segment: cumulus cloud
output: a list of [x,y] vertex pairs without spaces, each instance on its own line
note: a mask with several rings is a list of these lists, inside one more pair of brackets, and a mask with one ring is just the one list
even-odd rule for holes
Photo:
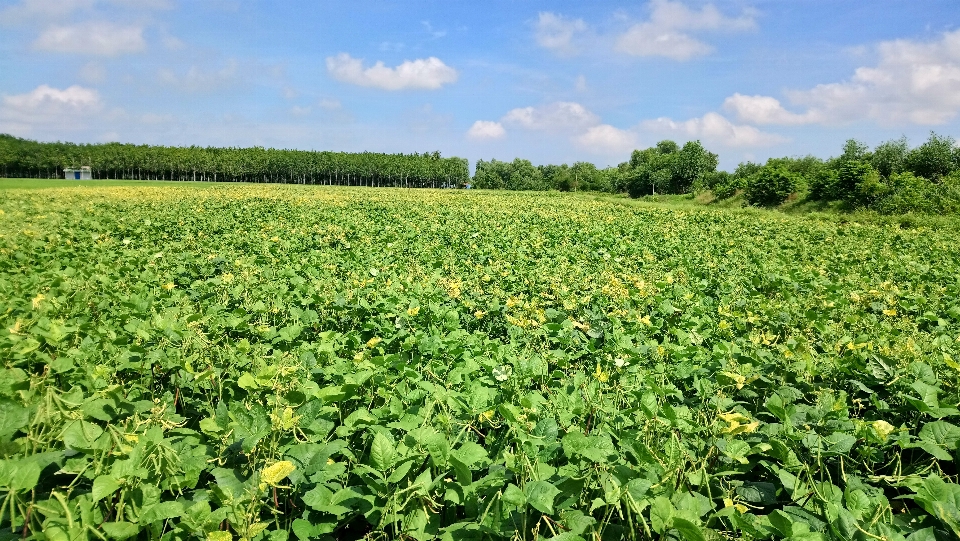
[[365,69],[362,59],[355,59],[345,52],[333,57],[326,57],[326,64],[328,72],[339,81],[360,86],[378,88],[392,91],[408,89],[440,89],[443,85],[457,82],[458,72],[435,57],[406,61],[394,68],[386,67],[381,60],[374,65]]
[[561,55],[569,55],[577,53],[578,49],[573,42],[576,36],[587,31],[587,24],[581,19],[572,19],[550,12],[540,12],[535,28],[535,37],[538,45]]
[[766,133],[752,126],[734,124],[718,113],[711,112],[699,118],[695,118],[684,121],[675,121],[666,117],[659,118],[642,122],[640,127],[650,132],[689,139],[701,139],[715,145],[730,147],[756,147],[771,146],[785,142],[785,138],[776,134]]
[[0,11],[0,20],[14,24],[27,22],[48,21],[66,18],[79,10],[92,8],[95,4],[95,0],[24,0],[18,4],[10,6]]
[[937,125],[952,121],[960,112],[960,30],[945,33],[937,40],[922,42],[905,39],[883,42],[874,47],[878,60],[875,66],[866,66],[856,69],[852,77],[844,82],[821,84],[810,89],[789,91],[785,94],[792,104],[807,109],[799,115],[788,112],[773,97],[735,95],[727,99],[728,106],[742,121],[773,124],[794,124],[803,123],[838,124],[863,120],[871,120],[884,125],[914,124],[919,125]]
[[690,34],[695,31],[736,32],[752,29],[756,26],[752,13],[746,12],[737,17],[729,17],[720,12],[713,4],[707,4],[699,10],[690,9],[681,2],[668,0],[653,0],[650,20],[634,25],[618,38],[616,46],[619,51],[636,56],[661,56],[680,61],[707,54],[714,50],[711,46]]
[[627,130],[623,130],[607,124],[602,124],[590,128],[583,134],[575,138],[575,142],[584,149],[597,154],[622,155],[629,152],[638,146],[638,138],[635,132]]
[[0,132],[30,134],[35,128],[57,124],[65,124],[91,116],[103,110],[103,104],[97,90],[74,85],[62,90],[44,84],[27,93],[12,95],[4,95],[0,101]]
[[294,106],[290,108],[290,114],[295,117],[303,117],[309,115],[313,109],[309,106]]
[[97,91],[76,85],[71,86],[63,90],[57,89],[44,84],[27,93],[16,95],[3,95],[3,104],[26,112],[32,112],[46,110],[55,113],[90,111],[100,107],[101,101]]
[[236,81],[239,71],[239,63],[234,59],[230,59],[223,68],[210,70],[201,68],[197,66],[191,66],[185,73],[179,74],[169,69],[159,69],[158,76],[160,82],[187,92],[199,92],[212,91],[223,87]]
[[467,137],[476,140],[493,140],[503,138],[506,134],[506,130],[500,122],[477,120],[467,132]]
[[785,109],[778,100],[772,97],[756,95],[752,97],[736,93],[726,99],[723,106],[727,110],[735,114],[738,119],[745,122],[759,124],[798,125],[812,123],[818,120],[815,114],[808,112],[804,114],[793,113]]
[[342,108],[342,104],[339,99],[333,98],[321,98],[318,103],[320,108],[325,110],[332,111],[340,110]]
[[511,110],[502,118],[500,122],[526,129],[535,130],[579,130],[600,124],[600,118],[582,105],[574,102],[555,102],[550,104],[537,107],[530,106]]
[[54,25],[45,29],[33,44],[34,49],[47,52],[70,53],[110,56],[140,52],[144,50],[146,45],[143,35],[143,28],[139,26],[125,26],[101,21],[74,25]]

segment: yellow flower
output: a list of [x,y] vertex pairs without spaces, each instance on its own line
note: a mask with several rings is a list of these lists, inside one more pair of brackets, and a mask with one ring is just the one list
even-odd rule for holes
[[876,420],[871,423],[872,430],[874,430],[881,440],[885,441],[896,429],[894,426],[887,422],[882,420]]
[[759,426],[759,422],[755,421],[751,422],[749,418],[737,412],[730,412],[717,415],[719,418],[729,425],[721,430],[722,434],[735,435],[742,433],[753,433]]
[[279,461],[268,467],[263,470],[260,477],[261,482],[272,487],[278,487],[280,482],[296,469],[293,463],[288,461]]
[[602,370],[601,366],[597,363],[596,370],[594,376],[599,382],[603,383],[607,382],[609,378],[609,374]]
[[162,288],[169,291],[175,288],[175,284],[171,282],[168,283],[163,285]]
[[414,307],[408,308],[407,313],[407,315],[412,317],[418,315],[420,310],[420,306],[416,306]]
[[474,315],[476,319],[481,319],[485,314],[485,312],[480,310],[476,310],[478,311],[474,312]]
[[275,236],[270,239],[270,240],[274,242],[279,242],[280,240],[281,239],[277,236]]
[[46,299],[46,298],[43,294],[39,294],[31,300],[33,310],[34,309],[38,309],[40,306],[42,301]]
[[885,309],[884,311],[883,309],[883,314],[887,316],[894,316],[898,315],[896,309]]
[[366,347],[371,349],[377,346],[382,340],[382,339],[378,337],[373,337],[375,338],[371,338],[366,344]]
[[225,283],[231,283],[234,279],[234,275],[231,273],[226,273],[221,276],[221,280]]

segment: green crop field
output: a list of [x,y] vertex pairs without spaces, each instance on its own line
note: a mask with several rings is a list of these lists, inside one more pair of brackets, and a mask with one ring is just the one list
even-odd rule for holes
[[772,212],[673,208],[565,194],[310,187],[282,185],[119,185],[106,182],[98,186],[0,190],[0,539],[448,539],[639,539],[948,540],[960,535],[960,494],[956,465],[960,433],[960,227],[924,228],[786,215]]

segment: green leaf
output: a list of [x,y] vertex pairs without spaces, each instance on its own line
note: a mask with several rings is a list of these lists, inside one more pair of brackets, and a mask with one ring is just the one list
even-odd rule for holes
[[241,388],[248,391],[256,390],[260,386],[255,377],[248,372],[244,372],[237,381],[237,385]]
[[672,527],[681,533],[681,538],[687,541],[706,541],[706,538],[702,528],[692,521],[677,516],[672,518]]
[[61,436],[64,443],[68,448],[78,450],[93,450],[96,445],[96,441],[104,432],[102,428],[96,424],[87,421],[79,420],[75,420],[66,427]]
[[396,456],[396,451],[395,442],[381,432],[377,432],[374,437],[371,445],[370,456],[373,466],[382,472],[386,472],[393,464]]
[[108,475],[102,475],[94,479],[91,496],[94,503],[116,492],[120,486],[119,482],[112,476]]
[[119,540],[130,538],[138,534],[140,529],[138,525],[128,522],[106,522],[101,525],[101,527],[108,537]]
[[37,485],[42,469],[36,460],[27,459],[15,460],[6,459],[8,460],[0,460],[0,486],[7,486],[12,492],[23,491],[28,491],[34,489]]
[[560,494],[560,490],[550,483],[545,481],[533,481],[526,484],[523,490],[527,503],[531,506],[545,514],[553,514],[553,503],[556,496]]
[[163,501],[148,508],[141,513],[138,521],[142,524],[151,524],[162,520],[166,520],[179,517],[183,515],[184,509],[182,503],[175,501]]
[[938,477],[932,475],[923,481],[922,486],[918,489],[914,499],[919,504],[929,513],[938,519],[951,529],[956,536],[960,537],[960,485],[945,482]]
[[960,439],[960,427],[945,421],[934,421],[924,425],[917,436],[922,440],[931,442],[948,450],[956,450]]
[[305,504],[318,511],[335,515],[341,516],[350,512],[352,509],[341,504],[349,504],[358,500],[361,495],[351,488],[340,489],[335,493],[323,485],[319,485],[312,490],[303,495],[303,500]]
[[18,430],[28,425],[30,421],[30,409],[21,406],[12,400],[0,399],[0,435],[5,435],[12,434]]
[[506,503],[513,506],[523,508],[526,504],[526,498],[523,492],[517,486],[512,483],[510,483],[504,491],[501,499]]
[[675,510],[673,505],[667,497],[663,496],[658,496],[651,502],[650,511],[651,526],[655,532],[662,534],[671,526],[673,517]]

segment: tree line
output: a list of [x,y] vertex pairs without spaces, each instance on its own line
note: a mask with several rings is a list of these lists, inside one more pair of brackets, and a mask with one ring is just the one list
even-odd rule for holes
[[960,150],[952,137],[931,133],[927,141],[911,149],[905,137],[881,143],[871,150],[865,143],[852,139],[845,142],[840,155],[823,160],[812,156],[773,158],[762,164],[747,162],[740,164],[732,174],[725,173],[712,176],[705,185],[718,199],[726,199],[741,193],[748,204],[759,206],[778,206],[789,199],[834,204],[848,210],[863,208],[886,214],[921,213],[960,213]]
[[911,149],[906,137],[884,142],[871,150],[865,143],[848,139],[838,156],[823,159],[812,156],[771,158],[764,163],[743,162],[731,173],[717,170],[718,156],[696,141],[680,144],[666,139],[649,148],[634,150],[627,161],[603,170],[588,162],[535,166],[528,160],[478,160],[472,179],[466,158],[442,158],[439,152],[404,154],[327,152],[261,148],[173,147],[111,143],[99,144],[43,143],[0,134],[0,173],[3,177],[62,178],[64,169],[90,165],[94,179],[267,182],[369,186],[424,187],[471,187],[485,189],[586,191],[624,193],[634,197],[670,194],[693,194],[709,192],[717,200],[741,196],[748,205],[777,206],[790,199],[832,203],[847,209],[866,208],[889,214],[911,212],[960,213],[960,149],[953,138],[932,133],[927,141]]
[[912,148],[905,137],[881,143],[871,150],[865,143],[852,139],[847,141],[838,156],[824,159],[813,156],[771,158],[764,163],[742,162],[732,173],[717,170],[718,156],[704,148],[698,140],[681,145],[666,139],[647,149],[633,151],[628,161],[602,170],[582,161],[570,166],[543,165],[535,167],[528,160],[518,159],[510,162],[478,160],[473,184],[479,188],[523,190],[588,190],[628,194],[632,197],[671,194],[706,194],[719,201],[739,196],[749,205],[769,207],[781,205],[789,200],[831,204],[845,210],[864,208],[887,214],[918,213],[960,213],[960,148],[952,137],[931,133],[927,141]]
[[0,134],[0,172],[4,178],[63,178],[63,168],[91,167],[93,179],[169,180],[174,181],[222,181],[412,187],[445,187],[462,186],[470,182],[468,160],[456,157],[444,158],[437,152],[405,154],[327,152],[261,148],[176,147],[111,143],[99,144],[43,143]]

